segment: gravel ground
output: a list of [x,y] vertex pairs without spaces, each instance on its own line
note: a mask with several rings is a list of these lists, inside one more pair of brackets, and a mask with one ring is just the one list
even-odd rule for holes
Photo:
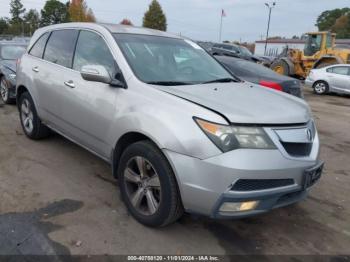
[[322,144],[321,158],[326,161],[325,172],[320,182],[312,189],[308,198],[301,203],[252,218],[233,221],[219,221],[186,215],[177,223],[162,229],[151,229],[138,224],[127,212],[119,197],[118,187],[107,164],[90,153],[57,135],[39,142],[30,141],[23,135],[15,106],[0,106],[0,254],[79,254],[83,255],[106,254],[254,254],[262,255],[275,254],[349,254],[350,246],[350,206],[349,202],[350,172],[350,97],[333,95],[317,96],[306,90],[306,99],[310,104],[316,120]]

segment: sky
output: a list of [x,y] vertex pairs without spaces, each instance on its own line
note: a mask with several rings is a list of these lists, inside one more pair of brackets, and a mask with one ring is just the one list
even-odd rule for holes
[[[189,37],[196,40],[218,41],[220,24],[221,10],[225,10],[226,16],[223,20],[222,35],[222,40],[238,41],[245,42],[252,42],[263,39],[266,34],[268,15],[268,9],[264,3],[271,3],[274,1],[268,0],[158,0],[160,3],[167,17],[168,31],[177,34]],[[270,36],[275,36],[292,37],[294,34],[299,36],[305,32],[317,30],[314,25],[319,14],[326,10],[337,8],[350,7],[350,0],[276,0],[276,5],[272,12],[270,31]],[[134,25],[141,25],[144,12],[146,11],[151,0],[87,0],[88,6],[92,8],[96,17],[99,22],[119,23],[124,18],[130,19]],[[22,2],[27,9],[33,8],[39,11],[44,6],[45,0],[22,0]],[[9,17],[9,6],[10,0],[0,0],[0,16],[5,16]]]

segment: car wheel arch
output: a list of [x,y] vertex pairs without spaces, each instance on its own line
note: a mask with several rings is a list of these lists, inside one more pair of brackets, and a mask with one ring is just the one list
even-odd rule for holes
[[18,86],[18,87],[16,91],[16,99],[17,105],[19,108],[19,99],[23,93],[27,92],[30,93],[28,89],[25,86],[22,85]]
[[122,154],[126,148],[132,144],[141,141],[145,141],[143,140],[149,141],[154,144],[154,145],[160,149],[162,148],[152,139],[148,136],[140,132],[127,132],[121,136],[115,144],[115,145],[112,151],[111,158],[111,162],[113,174],[114,177],[117,177],[117,171],[119,162]]

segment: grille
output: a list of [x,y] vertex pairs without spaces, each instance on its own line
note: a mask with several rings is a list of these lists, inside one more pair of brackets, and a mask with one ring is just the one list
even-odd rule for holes
[[238,191],[249,191],[260,190],[276,188],[295,184],[293,179],[240,179],[235,183],[231,189],[231,190]]
[[287,152],[292,156],[298,157],[302,157],[310,155],[312,147],[312,143],[296,143],[282,142],[281,140],[281,143]]

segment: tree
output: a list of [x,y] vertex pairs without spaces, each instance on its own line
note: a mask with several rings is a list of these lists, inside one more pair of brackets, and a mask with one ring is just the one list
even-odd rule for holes
[[133,24],[129,19],[125,18],[120,22],[120,24],[125,25],[133,26]]
[[6,34],[9,28],[9,26],[8,19],[4,18],[0,18],[0,35],[2,34]]
[[22,16],[25,12],[26,9],[24,8],[22,2],[21,4],[21,0],[11,0],[10,5],[10,12],[12,16],[11,19],[11,24],[16,25],[20,25],[23,20],[22,21]]
[[47,0],[44,7],[41,11],[41,18],[40,25],[43,26],[62,23],[67,22],[69,21],[68,6],[64,4],[57,0]]
[[145,14],[143,20],[143,26],[148,28],[157,29],[162,31],[166,31],[167,27],[167,23],[165,14],[164,14],[160,5],[157,0],[152,0],[151,4],[149,5],[149,9]]
[[30,9],[24,16],[24,20],[26,27],[26,31],[29,32],[30,36],[36,29],[38,29],[40,21],[40,16],[37,10],[33,9]]
[[87,4],[86,4],[85,0],[72,0],[69,5],[69,10],[70,20],[73,22],[96,22],[96,21],[95,17],[91,8],[88,8]]
[[350,36],[350,8],[344,8],[340,9],[337,9],[324,11],[318,18],[316,24],[318,27],[320,31],[332,31],[333,33],[337,33],[337,38],[349,38]]
[[316,25],[320,31],[326,31],[331,30],[332,26],[336,23],[336,20],[342,16],[347,14],[350,10],[349,8],[344,8],[340,9],[337,9],[324,11],[321,15],[317,18]]
[[341,39],[348,38],[350,38],[350,14],[346,15],[343,15],[337,19],[331,29],[332,32],[337,33],[337,37]]

